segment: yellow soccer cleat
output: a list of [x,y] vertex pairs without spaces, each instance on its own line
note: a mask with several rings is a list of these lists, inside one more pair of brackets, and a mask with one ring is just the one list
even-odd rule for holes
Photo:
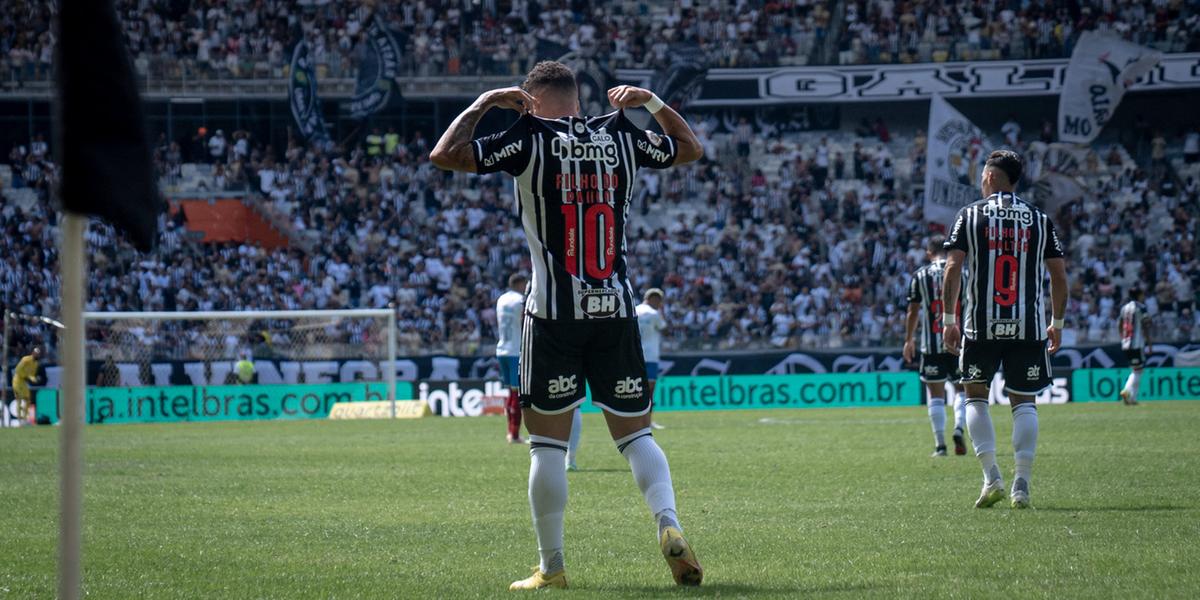
[[667,562],[677,585],[698,586],[702,583],[703,570],[689,545],[677,528],[668,526],[663,528],[660,537],[660,545],[663,555]]
[[565,569],[551,575],[547,575],[542,572],[539,567],[534,567],[533,571],[533,575],[528,578],[513,582],[509,587],[509,591],[534,590],[546,588],[558,588],[563,589],[568,587],[567,580],[565,576]]

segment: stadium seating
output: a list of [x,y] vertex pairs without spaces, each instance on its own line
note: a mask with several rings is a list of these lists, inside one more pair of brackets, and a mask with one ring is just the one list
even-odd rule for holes
[[[301,147],[289,148],[284,161],[267,160],[256,143],[247,161],[231,148],[216,164],[170,164],[170,151],[159,153],[164,185],[180,196],[240,190],[246,204],[289,238],[290,247],[273,250],[237,242],[205,244],[188,235],[191,222],[164,214],[160,249],[136,260],[106,226],[94,224],[90,236],[98,248],[90,306],[99,310],[324,308],[397,306],[400,345],[410,351],[473,354],[494,340],[493,302],[509,272],[528,268],[524,239],[512,212],[511,188],[500,174],[480,179],[437,171],[427,162],[428,141],[407,139],[388,160],[369,160],[364,151],[337,158]],[[925,237],[917,195],[922,182],[923,133],[893,132],[887,142],[850,132],[767,133],[750,145],[748,161],[738,157],[733,137],[710,122],[697,122],[711,159],[676,170],[644,171],[628,234],[631,273],[636,287],[661,286],[667,289],[668,349],[897,345],[902,337],[907,275],[922,262]],[[1076,178],[1088,193],[1063,204],[1055,218],[1070,248],[1073,279],[1068,335],[1077,343],[1113,341],[1115,312],[1129,286],[1144,285],[1163,336],[1188,335],[1196,326],[1193,296],[1200,270],[1185,238],[1194,241],[1198,184],[1171,192],[1165,168],[1143,170],[1121,146],[1101,147],[1077,160]],[[53,300],[34,291],[57,288],[53,227],[41,198],[56,169],[43,158],[34,181],[12,176],[27,159],[11,165],[4,209],[1,271],[6,307],[53,313]],[[1025,148],[1033,178],[1063,162],[1049,147],[1036,141]],[[261,276],[282,269],[294,274],[289,282]]]

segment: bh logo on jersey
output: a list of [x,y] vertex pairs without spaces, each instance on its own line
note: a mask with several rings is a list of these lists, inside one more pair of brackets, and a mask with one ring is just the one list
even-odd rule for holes
[[628,377],[621,380],[617,381],[614,391],[614,395],[618,398],[625,399],[632,399],[640,397],[643,393],[643,385],[641,377]]
[[993,321],[991,325],[992,333],[992,337],[996,339],[1009,339],[1017,337],[1018,333],[1018,322],[1011,320]]
[[620,304],[618,297],[613,291],[607,290],[581,290],[580,309],[585,315],[595,318],[603,318],[612,316],[619,310]]
[[548,383],[548,394],[550,398],[560,398],[569,396],[574,394],[578,391],[577,375],[568,376],[560,376],[550,379]]

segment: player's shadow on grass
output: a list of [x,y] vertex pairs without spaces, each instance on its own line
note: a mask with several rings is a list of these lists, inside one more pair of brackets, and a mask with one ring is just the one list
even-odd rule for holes
[[863,592],[884,589],[888,586],[881,584],[853,583],[812,586],[788,586],[717,582],[718,583],[706,583],[698,587],[671,586],[667,587],[650,585],[604,586],[603,591],[613,591],[623,594],[633,594],[653,597],[670,596],[704,597],[711,596],[742,596],[754,594],[798,595],[837,592]]
[[1036,507],[1035,511],[1048,512],[1149,512],[1193,510],[1199,507],[1193,506],[1161,505],[1147,505],[1143,506],[1078,506],[1080,507],[1064,506]]

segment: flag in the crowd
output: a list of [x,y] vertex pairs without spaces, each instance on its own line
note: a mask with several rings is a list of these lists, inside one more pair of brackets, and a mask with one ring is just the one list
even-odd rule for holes
[[308,141],[322,144],[328,141],[329,137],[322,113],[315,71],[309,57],[309,48],[307,42],[301,40],[294,47],[290,70],[288,94],[290,108],[300,134]]
[[961,207],[980,199],[979,178],[988,153],[993,146],[988,142],[981,130],[940,96],[934,96],[931,102],[927,142],[924,211],[925,220],[941,231],[947,230]]
[[1084,144],[1092,141],[1114,114],[1126,90],[1158,64],[1162,56],[1160,52],[1125,41],[1114,35],[1087,31],[1082,34],[1073,51],[1067,68],[1059,105],[1058,130],[1060,141]]
[[1054,143],[1048,144],[1034,140],[1022,154],[1026,164],[1024,179],[1028,179],[1032,184],[1025,197],[1036,204],[1053,218],[1063,205],[1084,197],[1086,193],[1086,186],[1083,181],[1086,174],[1089,148],[1063,143]]
[[368,43],[365,55],[361,57],[354,95],[349,104],[349,110],[352,117],[359,120],[364,119],[378,112],[389,104],[393,97],[399,97],[397,79],[400,69],[401,46],[377,12],[370,20],[365,32]]
[[667,68],[657,71],[651,82],[651,89],[666,103],[680,109],[684,108],[688,102],[697,96],[707,73],[709,65],[706,53],[696,42],[672,44],[670,51],[670,62]]
[[163,207],[157,184],[133,67],[111,0],[95,0],[86,2],[64,2],[59,5],[59,22],[57,79],[61,114],[57,144],[62,166],[61,200],[63,209],[102,218],[124,232],[138,250],[147,251],[154,247],[157,231],[157,219]]

